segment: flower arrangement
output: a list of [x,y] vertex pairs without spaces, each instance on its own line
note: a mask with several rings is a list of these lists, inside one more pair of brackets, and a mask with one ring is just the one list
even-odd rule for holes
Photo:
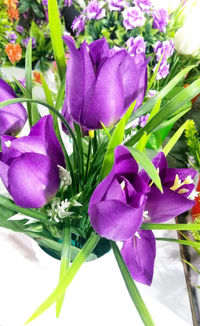
[[[32,51],[33,39],[28,41],[25,59],[26,78],[24,86],[18,83],[24,97],[17,97],[13,90],[5,81],[0,80],[0,129],[1,141],[0,164],[0,176],[8,195],[0,195],[0,226],[29,235],[45,250],[61,260],[60,276],[58,285],[45,302],[41,304],[27,322],[36,318],[56,302],[56,315],[60,314],[66,289],[84,262],[92,257],[104,254],[112,248],[132,300],[145,325],[155,325],[138,291],[134,281],[148,285],[152,282],[156,252],[156,239],[152,230],[166,229],[173,230],[200,230],[199,224],[161,224],[194,207],[196,193],[193,180],[197,172],[192,168],[179,169],[168,165],[167,156],[188,125],[188,121],[184,122],[167,143],[166,137],[172,125],[187,112],[191,109],[191,101],[200,91],[200,79],[196,79],[186,88],[181,88],[174,94],[173,89],[192,69],[193,65],[184,68],[153,96],[149,98],[148,92],[155,79],[165,53],[160,57],[156,74],[148,78],[148,60],[143,52],[133,54],[125,48],[110,48],[105,36],[89,43],[84,41],[77,47],[73,38],[62,34],[58,8],[56,0],[50,0],[48,4],[48,14],[52,46],[60,80],[60,86],[56,95],[52,93],[45,78],[40,73],[40,79],[47,101],[40,101],[32,98]],[[124,13],[127,31],[133,14],[141,22],[145,16],[134,7]],[[16,136],[28,119],[29,127],[29,134],[25,136]],[[104,7],[99,3],[98,11],[93,18],[100,19],[104,16]],[[36,104],[42,105],[48,109],[48,113],[42,118]],[[66,61],[63,40],[69,50],[69,59],[66,71]],[[14,221],[9,219],[18,213],[23,213],[23,219]],[[133,125],[136,119],[140,119],[140,127]],[[147,6],[148,1],[137,2]],[[21,103],[27,103],[27,110]],[[118,246],[119,241],[122,246],[121,251]],[[166,29],[162,24],[162,33]]]

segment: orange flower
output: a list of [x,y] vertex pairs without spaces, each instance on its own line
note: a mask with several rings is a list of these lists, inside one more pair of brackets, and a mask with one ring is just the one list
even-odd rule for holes
[[19,18],[19,12],[17,8],[16,9],[11,7],[11,8],[7,10],[9,16],[12,22],[13,22],[13,19],[18,20]]
[[21,59],[22,53],[22,49],[20,45],[18,44],[16,44],[8,43],[5,48],[5,51],[8,56],[8,57],[12,64],[13,64]]
[[33,73],[34,81],[37,83],[42,84],[41,77],[41,73],[37,71],[34,71]]

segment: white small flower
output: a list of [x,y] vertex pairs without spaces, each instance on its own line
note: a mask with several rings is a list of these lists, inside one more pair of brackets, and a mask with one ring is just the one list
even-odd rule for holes
[[143,221],[147,221],[145,222],[151,221],[151,219],[149,215],[148,216],[149,212],[147,210],[143,212]]
[[67,186],[71,185],[72,181],[71,177],[70,172],[66,170],[66,169],[59,165],[58,164],[59,171],[59,175],[60,179],[63,183],[66,187]]
[[199,192],[195,190],[191,191],[193,192],[188,196],[188,199],[193,200],[197,197],[199,196]]

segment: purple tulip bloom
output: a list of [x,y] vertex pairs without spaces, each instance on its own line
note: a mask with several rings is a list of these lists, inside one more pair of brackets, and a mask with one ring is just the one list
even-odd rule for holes
[[115,161],[112,169],[110,173],[96,188],[90,200],[88,213],[89,212],[91,223],[96,232],[102,236],[115,241],[124,241],[132,237],[139,228],[142,222],[144,206],[146,199],[146,194],[149,190],[149,185],[138,175],[138,166],[135,160],[132,156],[127,148],[123,146],[117,146],[115,150]]
[[[27,119],[27,115],[26,111],[24,107],[21,103],[17,103],[15,104],[9,105],[0,109],[0,135],[6,134],[9,135],[16,135],[23,127]],[[11,99],[16,98],[16,95],[11,87],[4,81],[0,79],[0,102]]]
[[79,34],[84,31],[85,27],[85,17],[82,15],[78,15],[80,16],[76,17],[72,23],[72,29],[75,33],[76,30],[76,35],[80,35]]
[[88,21],[89,20],[96,19],[98,20],[103,18],[104,16],[105,18],[105,9],[102,7],[106,4],[105,3],[104,1],[91,0],[93,1],[90,1],[84,11],[84,13],[86,13]]
[[135,5],[141,9],[141,11],[143,11],[149,13],[150,13],[150,11],[152,7],[152,5],[151,0],[135,0],[133,1]]
[[102,128],[101,121],[106,127],[111,126],[121,118],[133,101],[137,99],[136,108],[141,105],[146,91],[147,83],[147,63],[142,56],[138,55],[134,57],[130,56],[125,49],[119,51],[109,50],[108,44],[104,38],[93,42],[89,45],[84,41],[78,50],[72,38],[65,36],[64,39],[69,49],[70,55],[66,77],[66,99],[63,114],[66,118],[69,117],[86,129],[95,129]]
[[[27,38],[22,40],[23,45],[26,47],[27,47],[30,40],[30,37]],[[33,49],[36,48],[36,41],[34,37],[32,37],[32,47]]]
[[153,15],[153,27],[165,33],[166,31],[166,27],[168,23],[169,19],[169,17],[167,11],[164,9],[156,9],[158,10],[154,10]]
[[140,27],[144,25],[146,20],[144,15],[142,11],[141,11],[139,7],[129,7],[123,11],[123,15],[124,21],[123,19],[123,24],[126,30],[132,29],[136,27]]
[[[163,222],[175,217],[180,214],[186,211],[191,209],[194,205],[195,201],[191,199],[194,189],[193,179],[197,173],[194,169],[182,169],[168,168],[166,159],[164,154],[161,152],[151,161],[157,169],[158,169],[162,184],[163,188],[163,192],[162,194],[155,185],[151,185],[151,191],[147,194],[147,198],[145,206],[145,211],[148,212],[147,220],[153,223],[158,223]],[[139,174],[147,183],[151,182],[149,177],[143,169]]]
[[16,31],[21,34],[24,32],[24,27],[20,25],[17,25],[16,27]]
[[56,193],[57,193],[59,185],[59,172],[58,165],[64,166],[64,157],[59,143],[56,137],[53,127],[53,120],[51,114],[40,119],[37,124],[32,127],[29,135],[21,138],[16,138],[9,136],[2,136],[1,139],[2,151],[0,155],[0,176],[5,186],[15,202],[18,205],[25,208],[39,208],[47,204]]
[[127,2],[123,0],[108,0],[108,6],[110,11],[121,11],[127,4]]
[[145,54],[146,46],[146,44],[143,37],[139,35],[135,38],[131,37],[127,40],[126,44],[128,48],[128,53],[132,56],[134,56],[138,54]]
[[139,282],[147,285],[151,285],[153,276],[154,268],[154,264],[156,253],[156,243],[154,235],[152,231],[139,230],[137,235],[135,235],[123,243],[123,246],[121,250],[121,253],[126,264],[133,279]]

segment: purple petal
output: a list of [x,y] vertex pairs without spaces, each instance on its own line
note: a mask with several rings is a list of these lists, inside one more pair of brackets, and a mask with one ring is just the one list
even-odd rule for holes
[[[27,119],[27,114],[25,109],[21,103],[17,103],[15,104],[9,105],[0,109],[0,135],[6,134],[10,134],[14,135],[18,133],[23,127]],[[0,79],[0,102],[11,99],[16,98],[16,95],[11,87],[4,81]]]
[[90,54],[93,64],[96,68],[96,72],[98,70],[100,62],[106,60],[109,56],[109,47],[107,42],[105,38],[100,39],[96,40],[90,44],[89,45]]
[[124,242],[123,247],[121,253],[126,264],[133,279],[139,282],[147,285],[151,285],[153,276],[155,256],[156,254],[156,247],[155,238],[152,231],[138,230],[139,237],[135,236],[131,238]]
[[116,200],[105,200],[107,201],[102,201],[91,207],[90,212],[90,217],[91,223],[96,232],[107,239],[111,239],[115,241],[122,241],[126,240],[132,236],[136,232],[140,226],[142,222],[143,211],[143,207],[133,209],[133,207],[126,204],[120,201]]
[[1,160],[1,156],[0,159],[0,177],[5,187],[8,188],[8,172],[9,166],[3,162]]
[[147,200],[145,206],[145,210],[147,210],[152,223],[160,223],[168,220],[175,217],[184,212],[191,209],[194,205],[195,201],[187,199],[186,197],[166,187],[163,187],[163,194],[154,186],[152,186],[152,188],[150,192],[147,196]]
[[181,182],[185,181],[186,178],[190,176],[193,180],[197,173],[198,172],[193,169],[182,169],[168,168],[167,174],[165,178],[164,179],[164,184],[167,186],[171,187],[174,183],[176,175],[178,175],[179,179]]
[[[100,122],[103,122],[105,126],[111,126],[115,123],[120,119],[124,112],[124,99],[123,86],[122,79],[120,73],[120,64],[124,57],[126,51],[119,51],[105,62],[101,68],[98,74],[93,95],[92,101],[88,108],[84,106],[83,119],[84,119],[83,123],[87,128],[96,129],[102,127]],[[95,109],[95,115],[94,112],[94,107]]]
[[23,154],[12,163],[8,171],[8,179],[9,189],[8,189],[16,204],[24,208],[39,208],[45,205],[50,201],[52,197],[56,195],[59,185],[59,172],[57,167],[55,163],[51,161],[48,157],[39,154],[31,153]]
[[[84,65],[82,57],[80,53],[76,47],[74,42],[72,38],[67,36],[64,36],[63,38],[68,47],[70,55],[68,64],[66,78],[70,81],[67,83],[68,87],[66,90],[66,96],[68,97],[69,109],[71,112],[72,117],[76,122],[80,123],[80,118],[83,104],[85,87],[85,78]],[[71,108],[73,108],[72,112]]]

